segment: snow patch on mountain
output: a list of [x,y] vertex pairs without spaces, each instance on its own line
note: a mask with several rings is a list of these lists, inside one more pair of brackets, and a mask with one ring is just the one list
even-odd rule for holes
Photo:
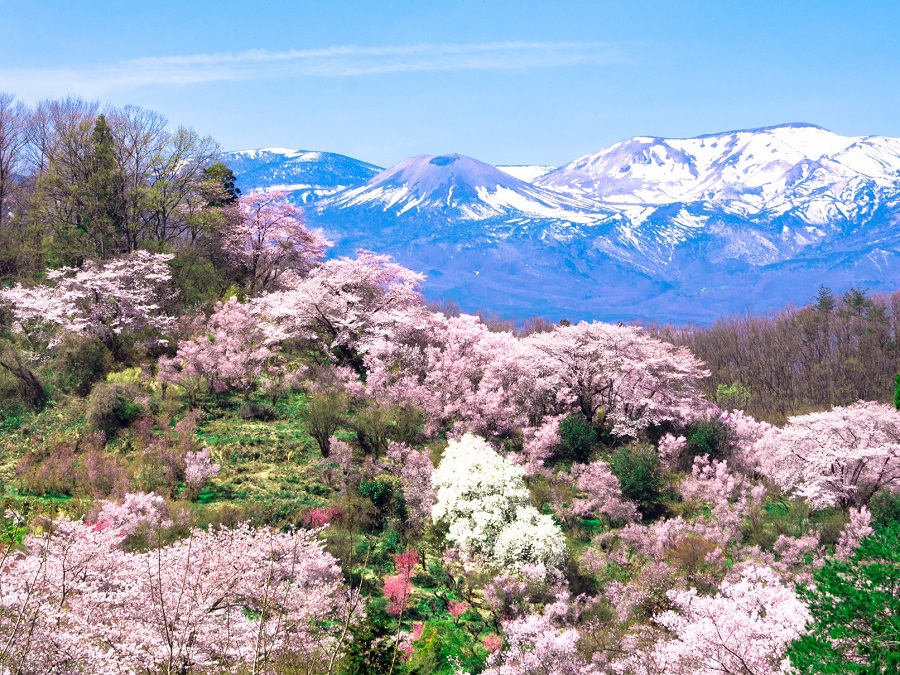
[[532,183],[538,178],[554,170],[557,167],[541,165],[498,165],[496,168],[525,182]]

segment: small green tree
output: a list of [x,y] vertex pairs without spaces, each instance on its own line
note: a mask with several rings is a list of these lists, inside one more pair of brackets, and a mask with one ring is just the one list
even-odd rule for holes
[[793,643],[787,652],[792,664],[800,673],[817,674],[855,673],[869,675],[900,672],[900,523],[894,523],[887,528],[865,539],[849,562],[831,558],[814,575],[814,585],[801,590],[801,595],[810,608],[813,619],[808,634]]
[[328,458],[330,451],[330,438],[345,420],[348,403],[346,395],[339,392],[324,392],[312,395],[307,401],[306,416],[307,428],[319,447],[323,457]]
[[608,463],[610,469],[619,480],[622,492],[625,497],[637,503],[644,515],[654,515],[659,511],[660,501],[665,482],[661,470],[659,456],[654,448],[644,445],[631,445],[621,448],[613,454]]
[[894,405],[900,411],[900,372],[895,377]]
[[560,455],[563,459],[567,459],[575,462],[584,463],[588,461],[594,444],[597,438],[593,425],[580,413],[575,413],[568,416],[561,421],[559,426],[560,444]]
[[404,675],[407,671],[402,653],[398,649],[394,640],[395,632],[384,609],[384,599],[379,599],[368,603],[364,617],[351,627],[351,636],[344,654],[339,672],[343,675]]

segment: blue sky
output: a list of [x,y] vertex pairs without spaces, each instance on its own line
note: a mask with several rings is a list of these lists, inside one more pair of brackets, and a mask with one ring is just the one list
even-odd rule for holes
[[434,0],[285,2],[177,1],[136,2],[0,0],[0,88],[28,101],[74,94],[119,105],[130,103],[157,110],[176,123],[213,135],[227,149],[279,146],[339,152],[387,167],[413,154],[459,152],[496,164],[560,164],[632,135],[685,136],[796,121],[812,122],[846,135],[900,135],[900,3],[893,2],[670,0],[661,2]]

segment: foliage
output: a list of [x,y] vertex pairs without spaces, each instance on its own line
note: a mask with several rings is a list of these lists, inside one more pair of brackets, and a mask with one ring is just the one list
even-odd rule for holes
[[323,457],[328,458],[331,447],[331,438],[340,425],[345,421],[346,411],[348,404],[347,397],[342,392],[325,391],[315,393],[308,398],[306,404],[306,421],[311,435],[315,440]]
[[869,674],[895,672],[900,668],[900,571],[900,527],[896,523],[865,539],[850,560],[830,559],[814,573],[814,584],[803,589],[801,595],[810,607],[809,634],[796,641],[788,651],[792,665],[802,673],[864,673]]
[[119,429],[128,425],[140,416],[146,407],[146,398],[134,385],[102,382],[95,386],[88,400],[87,419],[90,426],[105,433],[109,436],[114,435]]
[[571,461],[583,463],[588,461],[596,438],[596,433],[594,428],[581,412],[568,415],[559,424],[560,452],[562,457]]
[[665,483],[662,473],[658,453],[653,448],[645,445],[629,445],[619,449],[609,458],[609,468],[619,481],[624,497],[638,504],[643,514],[650,515],[657,512]]
[[101,341],[91,338],[83,338],[76,335],[65,336],[56,348],[51,365],[54,385],[62,392],[82,396],[88,395],[93,384],[103,379],[112,367],[112,354]]

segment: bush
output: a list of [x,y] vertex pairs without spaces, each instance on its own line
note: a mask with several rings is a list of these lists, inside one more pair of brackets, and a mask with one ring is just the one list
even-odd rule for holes
[[355,425],[358,443],[366,455],[371,454],[377,459],[387,450],[389,441],[393,430],[393,422],[389,409],[374,402],[369,404],[358,412]]
[[96,385],[93,390],[88,401],[87,420],[90,427],[105,432],[108,436],[112,436],[120,429],[127,426],[133,421],[140,417],[147,405],[145,398],[137,387],[131,384],[111,383],[104,382]]
[[608,463],[611,470],[619,480],[623,495],[638,504],[643,515],[657,515],[664,485],[658,454],[653,447],[641,445],[624,446],[613,454]]
[[379,515],[379,525],[383,526],[387,519],[391,517],[403,520],[407,517],[407,513],[401,480],[393,476],[382,475],[374,479],[361,481],[359,490],[361,495],[368,498],[374,505]]
[[563,419],[559,424],[560,446],[560,457],[574,462],[585,463],[589,460],[593,446],[597,439],[595,430],[591,423],[580,413],[574,413]]
[[113,356],[107,347],[97,340],[68,335],[55,350],[55,356],[50,365],[53,373],[52,383],[62,392],[86,397],[95,383],[105,378],[113,363]]
[[276,415],[274,411],[270,406],[255,403],[245,402],[239,406],[238,414],[241,418],[247,420],[254,420],[266,422],[270,422],[276,420]]
[[876,494],[870,503],[870,510],[872,514],[871,526],[877,530],[885,529],[893,524],[900,524],[900,493],[894,493],[883,491]]
[[711,459],[723,459],[726,455],[730,445],[729,427],[718,418],[698,421],[687,434],[687,455],[686,460],[691,463],[685,470],[689,470],[694,458],[698,456],[709,455]]
[[315,439],[323,457],[328,458],[330,451],[330,439],[345,419],[348,403],[346,395],[336,392],[325,392],[312,395],[307,401],[306,412],[307,427],[311,436]]

